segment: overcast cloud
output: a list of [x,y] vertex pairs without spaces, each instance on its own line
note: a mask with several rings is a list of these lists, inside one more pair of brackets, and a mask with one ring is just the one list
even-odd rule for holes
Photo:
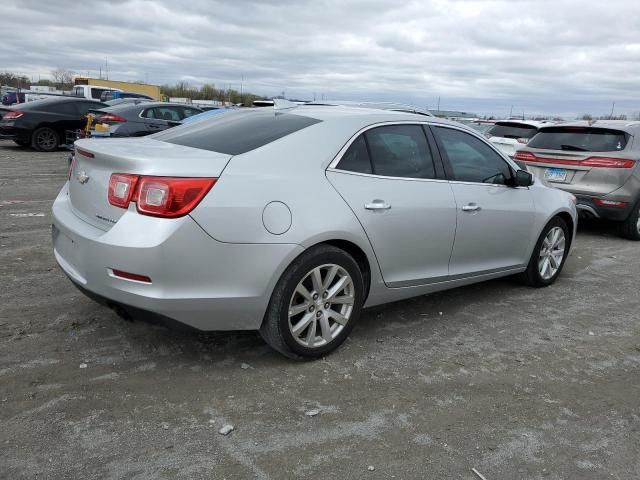
[[384,0],[268,1],[114,1],[108,2],[3,0],[0,18],[0,69],[39,78],[58,66],[96,76],[108,56],[109,78],[121,80],[145,80],[157,84],[185,80],[194,85],[212,83],[219,87],[231,87],[271,96],[285,92],[287,97],[310,99],[317,97],[368,100],[395,100],[435,108],[439,96],[442,108],[508,115],[512,104],[515,113],[553,113],[569,116],[588,112],[598,114],[608,113],[614,100],[617,114],[640,112],[640,6],[637,0],[559,0],[463,1],[427,0],[408,2]]

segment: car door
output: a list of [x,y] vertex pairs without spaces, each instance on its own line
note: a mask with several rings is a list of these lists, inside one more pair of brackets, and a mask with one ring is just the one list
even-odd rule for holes
[[456,236],[449,266],[450,275],[454,278],[506,270],[527,264],[533,229],[535,210],[532,195],[528,187],[512,187],[513,169],[488,143],[474,135],[454,127],[438,126],[432,128],[448,175],[458,208]]
[[392,288],[424,284],[445,280],[448,275],[448,265],[455,234],[456,214],[456,205],[450,185],[444,178],[444,170],[435,160],[424,129],[420,124],[395,124],[371,128],[356,137],[327,171],[327,177],[348,204],[362,225],[370,241],[379,263],[385,283]]

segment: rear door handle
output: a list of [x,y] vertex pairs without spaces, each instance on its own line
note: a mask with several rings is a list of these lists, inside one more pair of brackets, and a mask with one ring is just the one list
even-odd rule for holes
[[364,205],[364,208],[368,210],[387,210],[391,208],[391,205],[387,203],[383,200],[376,199],[369,203]]
[[474,203],[470,203],[462,207],[462,211],[469,212],[476,212],[481,210],[481,207],[478,205]]

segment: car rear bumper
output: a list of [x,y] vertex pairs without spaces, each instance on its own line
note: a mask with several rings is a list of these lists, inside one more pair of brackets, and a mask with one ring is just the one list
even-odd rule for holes
[[[88,292],[91,297],[115,308],[119,307],[135,315],[144,312],[159,318],[174,320],[199,330],[252,330],[260,327],[270,296],[276,282],[286,267],[303,249],[299,245],[285,244],[233,244],[219,242],[211,237],[189,216],[176,219],[162,219],[140,215],[134,211],[126,212],[110,230],[104,231],[92,226],[75,215],[70,208],[66,184],[54,203],[52,211],[53,220],[52,231],[54,254],[59,266],[82,291]],[[113,269],[150,277],[151,283],[125,279],[115,275]]]
[[[599,218],[617,221],[624,221],[629,216],[633,209],[635,203],[634,199],[628,198],[614,198],[610,196],[599,197],[580,195],[576,194],[577,203],[576,207],[581,217],[586,218]],[[596,200],[607,200],[624,202],[625,206],[604,206],[596,202]]]

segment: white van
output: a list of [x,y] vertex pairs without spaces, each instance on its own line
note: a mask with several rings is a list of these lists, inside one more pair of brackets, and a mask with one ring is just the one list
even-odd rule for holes
[[120,89],[104,86],[94,85],[76,85],[72,91],[72,95],[86,98],[91,100],[100,101],[101,96],[103,92],[108,91],[123,91]]

